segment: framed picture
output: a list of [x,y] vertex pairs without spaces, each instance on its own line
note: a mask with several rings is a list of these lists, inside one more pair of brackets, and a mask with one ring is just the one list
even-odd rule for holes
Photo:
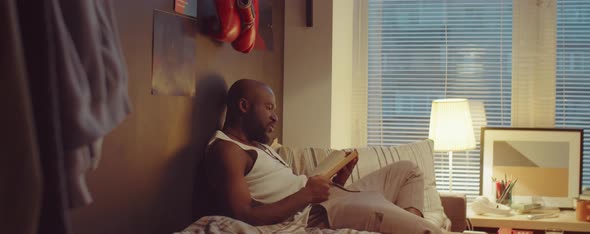
[[493,178],[504,180],[518,180],[512,191],[512,203],[541,203],[545,206],[552,207],[561,207],[568,208],[573,207],[573,199],[580,194],[583,129],[542,128],[499,128],[483,127],[481,133],[482,181],[482,194],[493,200]]
[[177,13],[181,14],[195,18],[197,17],[197,0],[174,0],[174,11]]
[[156,95],[189,96],[195,96],[197,70],[196,66],[197,62],[197,47],[195,42],[195,38],[197,34],[197,21],[191,18],[171,13],[158,10],[153,10],[153,30],[152,53],[152,87],[151,94]]

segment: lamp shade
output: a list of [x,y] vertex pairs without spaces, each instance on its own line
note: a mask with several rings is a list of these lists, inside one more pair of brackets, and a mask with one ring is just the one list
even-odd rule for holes
[[434,141],[434,150],[439,151],[451,151],[466,150],[475,148],[475,141],[473,125],[469,105],[468,99],[441,99],[432,101],[429,134],[429,138]]

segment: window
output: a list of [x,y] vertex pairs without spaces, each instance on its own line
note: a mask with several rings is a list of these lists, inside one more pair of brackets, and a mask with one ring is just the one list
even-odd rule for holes
[[555,117],[556,127],[584,128],[584,143],[582,177],[582,182],[583,186],[590,186],[590,1],[570,0],[559,0],[557,8],[557,48],[556,71],[557,76],[556,85],[556,115]]
[[[367,133],[367,145],[397,145],[427,138],[431,104],[432,100],[444,98],[465,98],[484,102],[488,126],[510,126],[511,108],[512,4],[512,0],[457,0],[451,1],[429,0],[368,0],[368,72]],[[479,194],[480,157],[479,148],[466,152],[453,152],[453,191],[464,193],[471,197]],[[447,153],[436,153],[435,158],[435,169],[438,189],[445,192],[449,187]]]

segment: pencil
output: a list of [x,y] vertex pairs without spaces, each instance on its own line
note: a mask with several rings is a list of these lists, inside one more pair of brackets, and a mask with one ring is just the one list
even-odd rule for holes
[[498,202],[498,203],[502,203],[503,201],[506,197],[508,193],[510,193],[514,185],[518,180],[518,177],[517,179],[513,181],[515,182],[510,183],[500,198]]

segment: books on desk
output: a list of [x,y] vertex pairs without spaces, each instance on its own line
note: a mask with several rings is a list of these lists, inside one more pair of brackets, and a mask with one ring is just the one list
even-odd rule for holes
[[531,231],[525,230],[520,230],[509,228],[499,228],[497,233],[500,234],[532,234],[535,232]]
[[528,213],[535,209],[537,209],[541,208],[541,204],[537,203],[513,203],[511,206],[512,209],[518,214]]

